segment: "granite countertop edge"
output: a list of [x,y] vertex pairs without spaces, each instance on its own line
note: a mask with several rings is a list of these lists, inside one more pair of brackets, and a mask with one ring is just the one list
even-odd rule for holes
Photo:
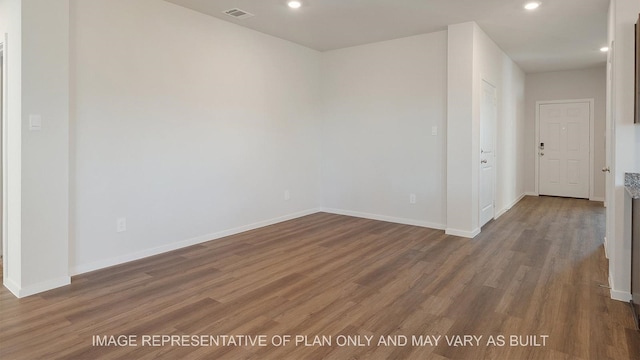
[[624,182],[626,190],[633,199],[640,199],[640,173],[625,173],[625,182]]

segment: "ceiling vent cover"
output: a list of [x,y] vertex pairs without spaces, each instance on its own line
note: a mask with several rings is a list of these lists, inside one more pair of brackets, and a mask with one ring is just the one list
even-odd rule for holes
[[222,12],[228,15],[237,19],[245,19],[254,16],[254,15],[243,10],[237,8],[233,8]]

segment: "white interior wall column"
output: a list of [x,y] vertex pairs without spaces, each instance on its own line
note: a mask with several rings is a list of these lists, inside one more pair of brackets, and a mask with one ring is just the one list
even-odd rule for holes
[[448,26],[448,65],[447,136],[447,199],[446,234],[467,237],[473,237],[479,233],[477,214],[474,218],[474,204],[478,204],[478,172],[473,163],[475,150],[473,144],[478,144],[474,138],[474,28],[474,23],[470,22]]
[[614,224],[613,239],[607,239],[611,242],[608,247],[610,260],[609,270],[610,274],[611,298],[626,301],[630,300],[631,274],[631,234],[629,221],[629,206],[625,206],[624,172],[640,172],[640,126],[634,124],[634,98],[634,78],[630,75],[634,73],[634,25],[637,20],[640,9],[640,3],[636,0],[612,0],[610,19],[614,23],[610,30],[614,30],[610,37],[614,42],[612,61],[613,70],[611,81],[613,96],[612,100],[614,129],[612,134],[615,144],[614,158],[611,176],[614,178],[615,187],[613,196],[614,216]]
[[[8,102],[11,107],[20,106],[20,113],[13,109],[8,119],[9,194],[10,214],[8,241],[9,252],[6,260],[9,264],[9,272],[5,284],[16,296],[23,297],[70,283],[68,255],[69,213],[69,0],[21,0],[20,5],[21,34],[10,34],[13,41],[21,43],[20,47],[9,44],[9,52],[20,51],[21,58],[19,64],[12,62],[8,64],[13,82],[18,81],[17,87],[10,87],[9,91],[14,93],[19,87],[20,99]],[[41,125],[39,129],[32,123],[39,118]]]
[[21,47],[22,43],[21,34],[21,0],[1,0],[0,5],[0,28],[3,38],[4,65],[6,70],[5,77],[5,110],[4,137],[4,171],[3,178],[5,189],[5,217],[3,227],[6,247],[3,256],[3,284],[17,295],[21,281],[21,250],[20,245],[21,223],[21,116],[22,111],[21,104]]

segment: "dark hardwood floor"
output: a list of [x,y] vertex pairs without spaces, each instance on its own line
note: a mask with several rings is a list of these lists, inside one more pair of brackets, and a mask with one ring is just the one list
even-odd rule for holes
[[[603,252],[604,210],[601,203],[572,199],[527,197],[502,217],[486,225],[476,239],[463,239],[430,229],[321,213],[73,278],[70,286],[18,300],[5,289],[0,290],[0,359],[363,359],[640,359],[640,333],[636,333],[627,304],[609,299],[607,286],[608,266]],[[152,335],[209,335],[223,342],[222,335],[263,335],[267,346],[171,346],[151,346]],[[138,346],[93,346],[93,336],[132,335]],[[441,335],[437,346],[412,344],[413,337],[433,340]],[[284,335],[294,336],[285,346],[272,345]],[[448,345],[446,340],[464,339],[471,336],[463,346]],[[308,346],[295,343],[295,335],[307,335]],[[312,344],[317,334],[332,342]],[[400,342],[395,345],[378,344],[380,338]],[[340,347],[346,338],[361,342]]]

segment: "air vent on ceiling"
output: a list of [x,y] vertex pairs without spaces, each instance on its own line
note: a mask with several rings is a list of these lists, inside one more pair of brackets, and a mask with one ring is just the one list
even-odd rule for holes
[[243,10],[237,8],[233,8],[222,12],[228,15],[237,19],[245,19],[254,16],[254,15]]

